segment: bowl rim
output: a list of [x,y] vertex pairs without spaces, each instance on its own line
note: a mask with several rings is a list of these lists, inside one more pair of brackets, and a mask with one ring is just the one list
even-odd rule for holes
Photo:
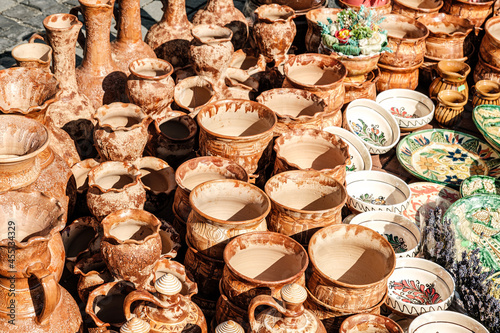
[[[365,146],[363,141],[357,136],[351,132],[341,127],[333,126],[329,126],[324,128],[322,130],[335,135],[344,141],[349,147],[352,146],[358,151],[362,159],[365,163],[364,164],[365,168],[362,170],[355,170],[360,171],[366,170],[368,171],[372,170],[373,162],[369,151],[367,147]],[[351,172],[350,170],[346,172]]]
[[472,118],[474,123],[476,127],[479,131],[489,143],[493,142],[495,144],[491,144],[492,147],[497,150],[500,150],[500,137],[496,137],[486,131],[484,127],[484,123],[479,121],[478,116],[479,110],[483,108],[488,107],[488,108],[492,107],[498,111],[500,114],[500,106],[491,104],[482,104],[475,107],[474,108],[472,112]]
[[[423,324],[434,322],[439,322],[441,316],[448,318],[451,316],[452,317],[463,319],[466,321],[469,321],[475,325],[474,332],[479,333],[488,333],[489,331],[478,321],[471,317],[461,313],[453,311],[439,310],[425,313],[419,316],[413,320],[410,324],[408,328],[408,333],[413,333],[419,327]],[[447,319],[445,322],[454,324],[452,319]],[[475,330],[479,329],[479,331]]]

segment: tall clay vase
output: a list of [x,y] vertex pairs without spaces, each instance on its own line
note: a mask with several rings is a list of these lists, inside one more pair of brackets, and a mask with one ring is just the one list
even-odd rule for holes
[[113,12],[114,0],[79,0],[81,6],[73,9],[72,13],[81,10],[83,14],[86,33],[83,62],[76,70],[76,77],[79,91],[90,99],[93,106],[96,109],[103,105],[118,101],[123,101],[126,99],[125,92],[125,87],[127,76],[120,69],[112,58],[111,51],[110,35],[111,21]]
[[152,26],[145,37],[145,41],[154,51],[158,57],[167,61],[175,67],[182,67],[189,64],[189,46],[193,38],[190,32],[193,26],[186,16],[185,0],[162,0],[164,13],[161,21]]
[[118,22],[117,37],[118,38],[111,43],[111,50],[112,56],[118,67],[123,72],[129,75],[129,66],[133,61],[144,58],[156,58],[155,53],[151,47],[142,40],[140,6],[140,0],[118,0],[119,6],[119,16],[116,18]]
[[78,88],[75,71],[75,48],[78,35],[83,24],[78,20],[76,16],[69,14],[56,14],[48,16],[44,19],[43,23],[46,30],[47,41],[52,46],[53,52],[53,66],[54,74],[59,83],[59,90],[56,102],[50,105],[47,111],[46,118],[50,118],[56,126],[64,129],[74,141],[79,154],[82,159],[88,158],[93,151],[92,147],[93,143],[92,133],[94,124],[92,120],[95,110],[91,102],[88,97],[80,93]]
[[256,20],[253,27],[253,36],[256,44],[261,53],[265,56],[267,62],[274,60],[276,64],[282,63],[285,59],[286,55],[294,40],[296,32],[296,27],[293,19],[296,17],[293,9],[287,6],[283,6],[276,4],[262,5],[255,10]]
[[192,20],[194,25],[206,24],[223,26],[231,29],[232,33],[231,40],[235,51],[244,47],[249,35],[249,29],[247,21],[243,13],[234,6],[233,0],[209,0],[206,6],[200,10],[194,15]]

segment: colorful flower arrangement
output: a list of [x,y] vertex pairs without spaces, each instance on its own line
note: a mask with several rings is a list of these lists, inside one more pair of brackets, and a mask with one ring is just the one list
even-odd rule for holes
[[387,31],[379,29],[384,17],[378,19],[375,10],[367,10],[363,5],[358,12],[351,9],[345,9],[339,12],[335,21],[328,18],[328,25],[321,22],[317,22],[323,31],[321,32],[323,45],[338,53],[349,56],[372,55],[377,53],[386,52],[393,52],[387,45]]

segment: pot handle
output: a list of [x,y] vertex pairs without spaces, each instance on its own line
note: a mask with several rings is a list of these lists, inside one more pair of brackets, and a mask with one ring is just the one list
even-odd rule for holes
[[165,307],[163,303],[153,295],[146,291],[142,290],[135,290],[137,291],[133,291],[127,295],[124,301],[123,308],[126,320],[130,320],[132,316],[130,310],[132,303],[139,300],[151,302],[152,303],[159,307],[163,308]]
[[45,43],[47,43],[45,34],[41,33],[42,34],[36,33],[35,33],[30,37],[29,42],[30,43],[34,43],[36,39],[37,40],[40,40],[44,42]]
[[253,298],[249,305],[248,310],[248,317],[250,326],[252,332],[257,332],[258,324],[255,318],[255,309],[262,305],[273,307],[286,317],[293,315],[288,311],[281,305],[271,296],[267,295],[260,295]]
[[[86,38],[81,29],[80,29],[77,41],[78,41],[78,43],[82,49],[85,49],[85,46]],[[78,13],[81,13],[83,16],[83,12],[81,6],[76,6],[71,9],[69,13],[72,15],[73,15],[78,18]]]
[[47,324],[50,317],[55,310],[59,302],[60,296],[60,289],[55,277],[50,271],[43,267],[41,263],[38,263],[34,265],[29,267],[27,271],[29,275],[30,274],[34,275],[40,282],[42,286],[44,295],[44,304],[43,309],[40,315],[36,319],[36,323],[43,326]]

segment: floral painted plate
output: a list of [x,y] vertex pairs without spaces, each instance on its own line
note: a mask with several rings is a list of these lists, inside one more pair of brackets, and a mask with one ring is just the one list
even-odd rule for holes
[[475,107],[473,111],[473,120],[476,126],[481,133],[484,137],[495,149],[500,150],[500,106],[494,105],[480,105]]
[[418,182],[409,184],[412,193],[409,205],[407,209],[401,214],[417,224],[417,226],[421,227],[421,221],[427,220],[429,216],[428,215],[430,210],[434,209],[438,206],[442,208],[443,213],[456,201],[460,198],[460,193],[456,190],[450,187],[444,185],[427,182]]
[[500,270],[500,196],[489,194],[479,194],[477,195],[465,197],[455,202],[446,212],[443,218],[450,220],[455,232],[455,238],[456,254],[457,260],[461,260],[462,251],[469,251],[478,247],[480,248],[480,257],[482,265],[494,271]]
[[460,193],[462,197],[479,194],[496,194],[500,195],[500,179],[488,176],[479,175],[475,175],[468,178],[463,181],[460,187]]
[[446,129],[432,129],[419,131],[409,134],[401,140],[396,149],[396,154],[401,165],[410,173],[424,180],[455,187],[459,187],[462,181],[472,175],[487,175],[495,177],[500,175],[500,154],[486,142],[468,134]]

